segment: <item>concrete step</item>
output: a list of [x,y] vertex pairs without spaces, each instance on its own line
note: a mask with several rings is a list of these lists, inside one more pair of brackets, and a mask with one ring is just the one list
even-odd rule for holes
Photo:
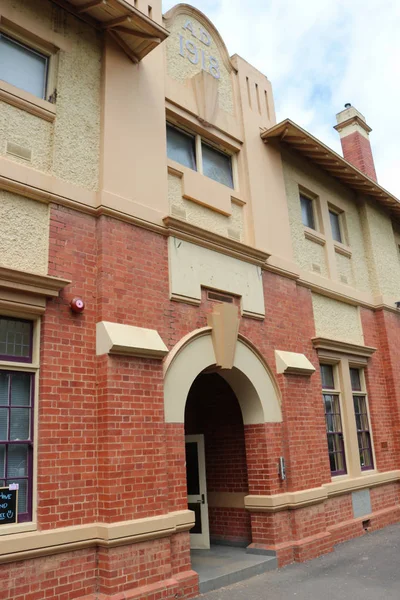
[[270,556],[246,553],[246,549],[242,548],[218,545],[213,545],[210,550],[191,550],[192,568],[199,574],[200,592],[201,594],[227,586],[277,568],[277,560],[274,556]]

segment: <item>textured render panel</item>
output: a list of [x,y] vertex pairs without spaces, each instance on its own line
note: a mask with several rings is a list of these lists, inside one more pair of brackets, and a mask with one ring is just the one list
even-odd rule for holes
[[179,177],[169,174],[168,179],[168,194],[171,214],[179,218],[184,218],[190,223],[218,234],[236,239],[240,241],[243,239],[243,208],[232,202],[231,209],[232,213],[230,217],[225,216],[210,209],[195,203],[182,197],[182,181]]
[[[196,19],[191,16],[185,15],[178,15],[174,20],[173,24],[169,25],[170,35],[166,42],[167,64],[167,71],[169,76],[182,83],[194,76],[202,70],[202,56],[201,51],[204,51],[207,71],[209,57],[214,57],[217,59],[220,73],[218,94],[219,108],[233,115],[234,109],[233,91],[232,84],[231,75],[225,67],[219,50],[215,42],[211,36],[211,32],[207,30],[212,42],[209,47],[204,44],[193,36],[189,30],[183,28],[188,19],[193,26],[193,30],[196,35],[199,35],[199,29],[204,27]],[[183,35],[184,43],[187,41],[194,43],[198,50],[199,58],[197,64],[193,64],[188,58],[188,52],[184,49],[185,56],[181,56],[180,51],[180,40],[179,35]],[[192,60],[196,60],[190,53]]]
[[243,311],[260,317],[265,315],[264,297],[262,283],[261,269],[254,265],[175,238],[169,237],[169,246],[170,288],[171,295],[182,297],[200,303],[201,299],[201,285],[241,296]]
[[357,491],[352,493],[352,500],[353,512],[354,518],[356,518],[371,514],[372,512],[370,490],[366,488],[366,490]]
[[354,275],[352,267],[352,259],[342,254],[335,252],[338,272],[339,281],[345,284],[354,286]]
[[358,308],[332,299],[318,294],[312,294],[312,298],[316,332],[316,336],[328,338],[356,344],[364,344],[363,334],[359,315]]
[[[56,117],[55,122],[51,124],[22,110],[10,106],[5,109],[1,105],[1,112],[6,111],[0,118],[0,153],[5,151],[4,137],[23,146],[28,142],[32,150],[32,166],[43,171],[53,173],[62,179],[89,189],[96,189],[98,185],[98,176],[100,145],[100,95],[102,42],[95,30],[46,0],[37,0],[33,2],[18,3],[11,0],[2,0],[2,7],[13,9],[15,23],[19,22],[19,14],[44,28],[64,36],[66,40],[71,42],[71,51],[59,51],[58,72],[56,84],[57,90]],[[7,155],[9,159],[21,161],[21,159]]]
[[285,151],[283,164],[284,168],[284,177],[288,203],[290,224],[295,258],[298,264],[304,269],[311,270],[310,266],[311,258],[310,253],[313,242],[306,244],[304,237],[304,228],[302,223],[299,196],[299,184],[334,206],[340,207],[345,213],[345,235],[347,244],[351,247],[352,255],[351,259],[353,275],[353,284],[356,289],[365,292],[371,292],[371,287],[362,227],[362,221],[358,205],[353,198],[353,194],[320,170],[301,158]]
[[[311,240],[304,238],[304,232],[303,230],[304,246],[303,244],[304,254],[304,258],[306,258],[307,267],[304,267],[308,270],[315,272],[325,277],[329,276],[327,264],[325,247]],[[319,269],[315,267],[319,267]]]
[[371,204],[367,204],[365,208],[365,212],[367,224],[369,231],[369,266],[373,283],[373,292],[378,295],[379,294],[400,298],[400,266],[399,257],[392,225],[390,218],[379,208]]
[[301,209],[299,197],[299,184],[296,178],[296,172],[287,161],[283,161],[284,173],[284,177],[288,206],[289,217],[292,239],[294,256],[299,266],[306,270],[316,272],[312,265],[317,264],[321,269],[320,274],[327,277],[328,273],[325,250],[324,246],[319,245],[312,241],[305,238],[304,233],[304,227],[301,216]]
[[49,209],[47,205],[4,191],[0,189],[0,266],[42,274],[47,274],[48,260],[49,226]]
[[[0,102],[0,154],[5,156],[9,159],[48,173],[51,168],[52,158],[52,137],[53,125],[26,112],[10,105],[4,102]],[[6,149],[9,142],[16,144],[31,151],[31,160],[29,161],[14,155],[7,154]]]

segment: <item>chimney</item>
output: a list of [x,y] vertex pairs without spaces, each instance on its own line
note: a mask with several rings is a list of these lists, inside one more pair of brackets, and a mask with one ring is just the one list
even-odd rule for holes
[[348,102],[344,110],[336,115],[337,124],[334,128],[339,132],[342,148],[344,158],[372,179],[377,180],[369,138],[369,134],[372,130],[367,124],[364,116]]

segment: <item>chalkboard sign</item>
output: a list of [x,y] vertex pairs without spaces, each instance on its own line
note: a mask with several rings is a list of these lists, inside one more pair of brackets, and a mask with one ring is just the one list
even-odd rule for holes
[[0,488],[0,526],[3,524],[17,523],[18,501],[18,489],[9,489],[8,487]]

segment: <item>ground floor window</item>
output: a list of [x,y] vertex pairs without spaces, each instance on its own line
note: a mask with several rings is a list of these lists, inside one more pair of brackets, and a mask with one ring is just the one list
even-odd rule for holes
[[[365,384],[364,369],[352,365],[347,359],[343,358],[331,364],[321,364],[320,368],[328,447],[330,466],[332,476],[348,474],[348,466],[351,462],[351,474],[374,468],[373,451],[368,406],[367,392]],[[353,449],[352,456],[346,456],[346,447]],[[358,456],[355,454],[358,446]],[[355,443],[357,435],[357,446]]]
[[26,522],[32,520],[33,455],[34,407],[35,372],[23,371],[16,363],[32,361],[32,336],[33,326],[31,322],[8,318],[0,318],[0,348],[2,348],[0,374],[0,487],[7,487],[11,484],[18,484],[18,522]]

